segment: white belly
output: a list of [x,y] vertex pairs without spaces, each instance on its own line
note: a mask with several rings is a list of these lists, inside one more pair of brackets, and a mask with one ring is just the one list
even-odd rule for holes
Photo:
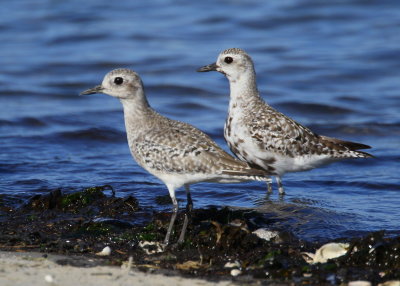
[[332,162],[336,160],[326,155],[309,155],[294,157],[286,156],[271,150],[266,150],[264,144],[250,135],[247,128],[236,118],[232,118],[231,123],[225,122],[224,136],[231,150],[239,159],[247,162],[250,164],[254,164],[266,170],[272,167],[277,175],[281,176],[288,172],[296,172],[309,170]]

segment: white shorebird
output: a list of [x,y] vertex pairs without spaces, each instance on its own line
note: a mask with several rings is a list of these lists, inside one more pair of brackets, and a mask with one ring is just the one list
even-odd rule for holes
[[[224,50],[218,57],[217,62],[203,67],[198,70],[200,72],[217,71],[225,75],[229,81],[230,87],[230,98],[228,115],[225,123],[224,136],[232,152],[240,159],[247,162],[252,166],[261,168],[269,172],[275,172],[279,191],[283,195],[284,191],[281,181],[281,176],[288,172],[306,171],[329,163],[348,158],[367,158],[373,155],[357,150],[370,148],[370,146],[319,135],[269,106],[260,96],[257,88],[256,75],[252,59],[245,51],[237,48]],[[269,182],[268,188],[271,190]]]
[[[110,72],[104,77],[102,84],[81,93],[83,95],[87,94],[102,93],[118,98],[122,102],[128,142],[132,156],[140,166],[159,179],[166,185],[173,203],[173,214],[164,242],[168,244],[172,229],[178,209],[178,204],[175,194],[176,189],[185,186],[188,200],[187,208],[191,210],[192,204],[189,189],[190,184],[207,181],[212,182],[229,183],[256,180],[268,181],[271,174],[264,170],[251,167],[245,162],[236,159],[221,149],[210,137],[191,125],[164,117],[151,108],[146,98],[142,82],[138,74],[128,69],[117,69]],[[183,242],[187,224],[187,216],[178,242]]]

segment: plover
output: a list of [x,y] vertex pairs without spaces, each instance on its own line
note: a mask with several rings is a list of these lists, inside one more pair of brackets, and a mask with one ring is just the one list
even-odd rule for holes
[[[245,162],[236,159],[224,151],[206,134],[194,127],[186,123],[170,119],[161,115],[151,108],[146,98],[141,79],[137,73],[128,69],[117,69],[107,73],[103,80],[102,84],[82,92],[82,95],[98,93],[103,93],[117,98],[122,102],[128,143],[131,153],[136,162],[147,171],[162,181],[167,187],[173,203],[173,213],[164,243],[168,244],[171,232],[178,209],[178,204],[175,194],[176,189],[185,186],[188,200],[188,208],[192,206],[189,188],[190,184],[207,181],[212,182],[229,183],[256,180],[267,181],[272,173],[255,167],[251,167]],[[185,219],[184,227],[178,242],[182,242],[187,223]]]
[[252,166],[259,167],[269,172],[277,172],[276,178],[280,194],[285,193],[280,179],[285,173],[310,170],[319,166],[347,158],[367,158],[373,155],[357,150],[372,148],[367,145],[346,141],[317,134],[271,107],[263,100],[258,91],[256,81],[256,75],[252,59],[244,50],[236,48],[224,50],[218,57],[217,62],[198,69],[199,72],[217,71],[223,74],[228,78],[230,86],[230,98],[228,115],[224,127],[224,136],[232,152],[240,159],[247,162]]

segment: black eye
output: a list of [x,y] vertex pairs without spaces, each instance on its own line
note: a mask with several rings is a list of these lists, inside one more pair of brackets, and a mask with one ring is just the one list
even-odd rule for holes
[[123,82],[123,78],[121,77],[117,77],[114,79],[114,83],[117,85],[121,85]]
[[233,62],[233,58],[231,57],[225,57],[224,62],[228,64],[232,63]]

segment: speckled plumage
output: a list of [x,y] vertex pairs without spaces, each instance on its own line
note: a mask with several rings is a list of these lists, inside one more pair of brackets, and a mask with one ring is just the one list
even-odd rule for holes
[[[216,70],[226,75],[230,83],[230,98],[229,109],[224,131],[224,136],[232,152],[240,159],[249,163],[250,165],[260,167],[269,172],[276,172],[278,176],[278,185],[280,185],[280,176],[288,172],[304,171],[345,158],[366,158],[372,155],[356,150],[370,148],[366,145],[337,139],[319,135],[269,106],[260,96],[257,88],[255,71],[251,57],[241,49],[234,48],[225,50],[220,54],[216,63],[202,68],[198,71]],[[281,185],[280,192],[284,193]]]
[[[177,188],[185,184],[190,184],[202,181],[233,182],[252,180],[265,180],[261,177],[266,175],[266,172],[252,168],[240,161],[235,159],[224,151],[208,136],[191,125],[181,122],[169,119],[155,112],[148,116],[146,122],[139,123],[127,113],[125,116],[127,133],[129,146],[132,154],[138,164],[167,184],[172,185]],[[170,180],[171,175],[175,178]]]
[[[101,86],[101,92],[109,94],[120,99],[123,105],[126,130],[130,150],[137,163],[149,172],[159,178],[166,184],[178,188],[184,185],[204,181],[214,181],[233,182],[251,180],[265,180],[266,172],[258,169],[252,168],[247,164],[234,158],[220,148],[210,137],[191,125],[164,117],[150,107],[145,96],[140,77],[133,71],[126,69],[116,69],[106,75]],[[124,83],[118,86],[113,81],[117,76],[124,79]],[[173,176],[177,179],[169,179]]]
[[[229,183],[255,180],[264,181],[270,181],[269,177],[272,173],[250,166],[245,162],[236,159],[221,149],[210,137],[191,125],[164,117],[151,108],[146,98],[140,77],[133,71],[126,69],[119,69],[109,72],[104,78],[102,84],[86,91],[81,94],[104,93],[116,97],[121,101],[124,111],[125,124],[129,147],[132,155],[138,164],[150,173],[160,179],[167,187],[174,206],[174,210],[164,243],[168,244],[178,209],[178,202],[175,196],[175,190],[180,187],[185,186],[188,198],[187,208],[191,210],[192,204],[189,189],[190,184],[207,181],[212,182]],[[187,223],[186,217],[178,243],[183,241]]]
[[[165,183],[168,188],[176,212],[178,205],[175,195],[175,190],[184,185],[189,193],[189,184],[205,181],[227,183],[255,180],[268,181],[271,174],[264,170],[251,167],[245,162],[236,159],[221,149],[210,137],[191,125],[164,117],[151,108],[147,101],[140,77],[133,71],[126,69],[116,69],[106,75],[101,85],[83,92],[82,94],[99,93],[105,93],[120,99],[123,106],[125,123],[129,147],[132,155],[139,165]],[[168,242],[168,234],[165,241]]]

